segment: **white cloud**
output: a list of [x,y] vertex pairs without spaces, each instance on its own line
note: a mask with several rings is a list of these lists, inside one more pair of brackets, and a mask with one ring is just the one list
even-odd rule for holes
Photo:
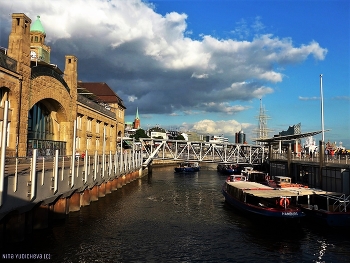
[[[223,134],[225,136],[233,136],[238,132],[242,130],[245,132],[245,129],[250,130],[253,126],[254,125],[247,123],[240,123],[235,120],[231,120],[227,121],[223,120],[217,121],[206,119],[195,123],[191,126],[188,124],[186,124],[186,127],[191,130],[195,131],[201,134],[206,134],[219,135]],[[184,124],[183,127],[185,126]]]
[[163,16],[157,13],[152,4],[136,0],[111,0],[107,1],[97,0],[53,0],[47,1],[23,0],[13,0],[2,3],[1,21],[9,21],[0,25],[10,28],[10,18],[7,14],[20,11],[25,13],[34,21],[37,15],[41,15],[41,20],[47,35],[47,44],[51,46],[51,58],[59,61],[51,61],[59,65],[64,63],[64,54],[75,54],[78,58],[79,79],[83,81],[106,81],[122,99],[127,97],[126,106],[133,115],[137,106],[143,109],[143,113],[151,114],[160,113],[170,114],[175,110],[183,112],[217,112],[232,114],[246,110],[250,108],[243,103],[272,93],[273,89],[268,85],[283,81],[282,67],[302,62],[312,55],[317,60],[324,60],[328,50],[323,48],[315,41],[295,47],[290,38],[281,38],[268,34],[255,35],[251,40],[247,39],[252,28],[256,34],[266,29],[258,16],[251,27],[246,20],[241,20],[235,32],[240,35],[240,40],[230,39],[219,39],[209,35],[203,35],[201,40],[192,40],[187,30],[187,14],[171,12]]
[[191,77],[191,78],[195,78],[199,79],[208,78],[208,74],[201,74],[193,73]]
[[132,95],[130,96],[128,96],[128,101],[132,102],[136,102],[134,101],[137,100],[137,97],[136,97]]

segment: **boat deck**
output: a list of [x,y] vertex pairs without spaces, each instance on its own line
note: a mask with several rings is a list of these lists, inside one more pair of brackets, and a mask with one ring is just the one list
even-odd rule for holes
[[337,193],[324,191],[319,189],[299,187],[276,188],[264,185],[259,183],[247,181],[238,181],[236,182],[228,182],[226,183],[238,189],[242,190],[242,192],[258,197],[269,198],[277,198],[283,196],[302,196],[318,194],[335,194]]

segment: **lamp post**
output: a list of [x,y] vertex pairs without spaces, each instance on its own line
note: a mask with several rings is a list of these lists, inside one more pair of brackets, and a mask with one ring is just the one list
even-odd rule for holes
[[324,117],[323,100],[323,95],[322,78],[323,74],[320,74],[320,86],[321,102],[321,121],[322,137],[322,142],[324,142]]

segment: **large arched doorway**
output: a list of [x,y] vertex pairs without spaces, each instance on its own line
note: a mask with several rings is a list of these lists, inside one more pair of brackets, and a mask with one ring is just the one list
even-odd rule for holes
[[66,142],[59,140],[58,129],[59,131],[59,122],[52,116],[56,116],[56,112],[52,109],[52,101],[42,101],[37,103],[32,107],[28,113],[28,124],[27,147],[27,156],[32,156],[33,149],[38,149],[38,156],[52,156],[55,154],[55,150],[59,150],[59,155],[66,155]]

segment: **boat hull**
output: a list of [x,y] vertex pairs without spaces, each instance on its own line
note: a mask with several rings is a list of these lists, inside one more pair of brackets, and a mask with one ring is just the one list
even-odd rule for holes
[[311,221],[318,224],[330,226],[328,227],[345,227],[349,228],[350,226],[350,212],[332,212],[324,210],[316,210],[306,207],[301,207],[301,210],[306,214],[306,218]]
[[233,175],[235,172],[235,170],[233,169],[217,169],[218,172],[225,175]]
[[200,169],[199,163],[197,162],[182,162],[184,163],[180,163],[179,166],[174,168],[174,172],[177,173],[189,173],[198,172]]
[[300,209],[290,209],[282,210],[270,208],[264,208],[253,205],[243,202],[232,196],[223,188],[221,193],[225,196],[225,201],[233,207],[243,212],[253,215],[257,215],[265,218],[284,219],[300,219],[306,216],[305,215]]
[[175,168],[175,172],[178,173],[189,173],[198,172],[200,170],[199,167],[188,167],[184,168]]

